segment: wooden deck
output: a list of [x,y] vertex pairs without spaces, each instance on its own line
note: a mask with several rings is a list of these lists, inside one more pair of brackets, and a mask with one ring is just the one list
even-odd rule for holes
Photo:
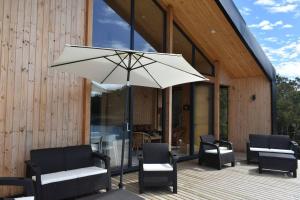
[[[198,165],[196,160],[179,163],[178,170],[178,194],[173,194],[169,188],[165,188],[145,190],[145,193],[141,195],[144,199],[163,200],[169,200],[173,199],[182,200],[192,199],[227,200],[232,199],[236,200],[255,199],[263,200],[267,199],[274,200],[287,200],[300,199],[300,178],[294,178],[286,173],[272,172],[266,172],[262,174],[258,174],[258,170],[257,165],[247,165],[243,159],[238,161],[236,167],[227,167],[219,171],[211,168],[199,166]],[[128,190],[138,194],[138,177],[137,173],[130,173],[125,175],[124,179],[127,191]],[[118,182],[118,177],[113,177],[113,184],[115,188]]]

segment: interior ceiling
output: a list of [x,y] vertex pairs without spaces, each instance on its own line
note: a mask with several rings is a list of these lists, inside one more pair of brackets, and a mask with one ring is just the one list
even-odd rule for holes
[[232,78],[239,78],[257,76],[264,76],[263,72],[250,53],[244,45],[214,0],[162,0],[158,1],[165,7],[170,6],[173,8],[174,17],[176,22],[187,34],[211,61],[213,63],[217,63],[226,69],[226,70]]

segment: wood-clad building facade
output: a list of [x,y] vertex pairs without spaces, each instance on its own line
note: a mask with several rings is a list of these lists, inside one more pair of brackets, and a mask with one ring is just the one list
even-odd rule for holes
[[[210,80],[205,83],[187,84],[170,88],[164,91],[148,88],[134,87],[131,92],[131,134],[126,137],[128,169],[133,169],[137,166],[133,157],[140,151],[139,144],[147,139],[137,133],[144,132],[149,140],[157,140],[169,143],[171,148],[182,153],[182,158],[195,158],[199,147],[199,135],[210,134],[232,141],[237,151],[244,151],[246,141],[250,133],[265,134],[275,133],[274,86],[275,71],[269,61],[247,28],[232,1],[218,0],[196,1],[164,0],[0,0],[0,156],[0,176],[24,176],[25,170],[24,161],[29,158],[30,149],[76,145],[106,139],[103,146],[103,151],[113,157],[114,166],[119,166],[119,137],[122,132],[124,112],[123,106],[124,94],[122,90],[105,94],[89,81],[72,74],[60,72],[47,68],[61,53],[65,44],[84,45],[164,52],[182,53],[187,61]],[[15,189],[0,187],[0,196],[10,193],[14,193]],[[110,132],[109,137],[102,132]]]

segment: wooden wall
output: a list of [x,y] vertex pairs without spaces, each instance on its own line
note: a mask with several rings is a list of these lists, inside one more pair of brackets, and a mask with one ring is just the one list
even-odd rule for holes
[[[246,141],[248,141],[249,135],[250,133],[259,134],[271,134],[271,85],[268,79],[264,77],[249,77],[251,78],[235,79],[231,79],[231,85],[229,91],[229,138],[233,143],[236,151],[245,151],[246,147]],[[252,95],[256,96],[255,100],[251,99]]]
[[[24,160],[29,158],[29,151],[32,149],[80,144],[82,139],[82,80],[71,74],[60,73],[47,68],[59,55],[66,43],[75,44],[84,44],[86,0],[0,0],[0,38],[1,42],[0,51],[0,176],[24,176]],[[0,196],[14,192],[14,190],[0,187]]]

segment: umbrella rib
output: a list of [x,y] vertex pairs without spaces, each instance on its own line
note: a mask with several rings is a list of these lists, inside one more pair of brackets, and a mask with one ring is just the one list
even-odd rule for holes
[[132,70],[132,71],[146,66],[150,65],[155,63],[157,61],[154,61],[143,65],[139,62],[141,65],[130,70]]
[[162,88],[162,87],[158,82],[151,74],[144,66],[143,68],[150,76],[160,88],[161,90]]
[[[141,53],[143,54],[139,55],[140,57],[137,59],[135,55],[136,54],[132,54],[135,59],[136,59],[135,63],[131,66],[131,69],[136,69],[134,68],[133,68],[136,63],[142,58],[142,55],[145,53]],[[139,63],[141,64],[140,61]]]
[[[106,79],[116,70],[116,68],[120,67],[121,62],[125,59],[127,59],[125,58],[129,55],[127,54],[114,68],[103,80],[102,82],[101,80],[101,83],[105,83],[103,82],[107,80]],[[122,67],[122,66],[121,65],[121,67]]]
[[[117,51],[115,51],[115,52],[120,59],[123,64],[124,64],[125,68],[128,68],[130,66],[126,66],[125,62],[123,60]],[[128,53],[127,55],[129,55]],[[126,57],[127,57],[127,56],[126,55]]]
[[86,61],[98,59],[103,58],[107,59],[107,57],[115,56],[115,54],[113,55],[100,56],[96,57],[90,58],[78,60],[69,62],[62,63],[53,65],[50,66],[52,67],[56,67],[66,65],[72,64],[80,62],[84,62]]
[[[150,76],[160,88],[161,90],[162,88],[162,87],[158,82],[151,74],[145,67],[145,65],[143,66],[141,62],[138,60],[137,60],[141,66]],[[148,63],[148,65],[155,63],[155,61],[151,62],[153,63]],[[137,68],[133,68],[136,69],[137,69]],[[139,68],[141,67],[137,67]]]
[[155,62],[157,62],[164,65],[177,70],[184,72],[188,74],[196,76],[201,78],[205,78],[205,77],[197,75],[198,74],[194,74],[190,72],[180,69],[176,67],[174,67],[170,65],[164,63],[153,59],[143,55],[144,58],[151,60]]
[[[121,67],[126,70],[128,69],[123,66],[119,64],[122,64],[120,63],[122,62],[118,63],[108,58],[104,58],[111,62],[117,65],[119,65],[119,67]],[[129,55],[127,54],[124,59]]]

